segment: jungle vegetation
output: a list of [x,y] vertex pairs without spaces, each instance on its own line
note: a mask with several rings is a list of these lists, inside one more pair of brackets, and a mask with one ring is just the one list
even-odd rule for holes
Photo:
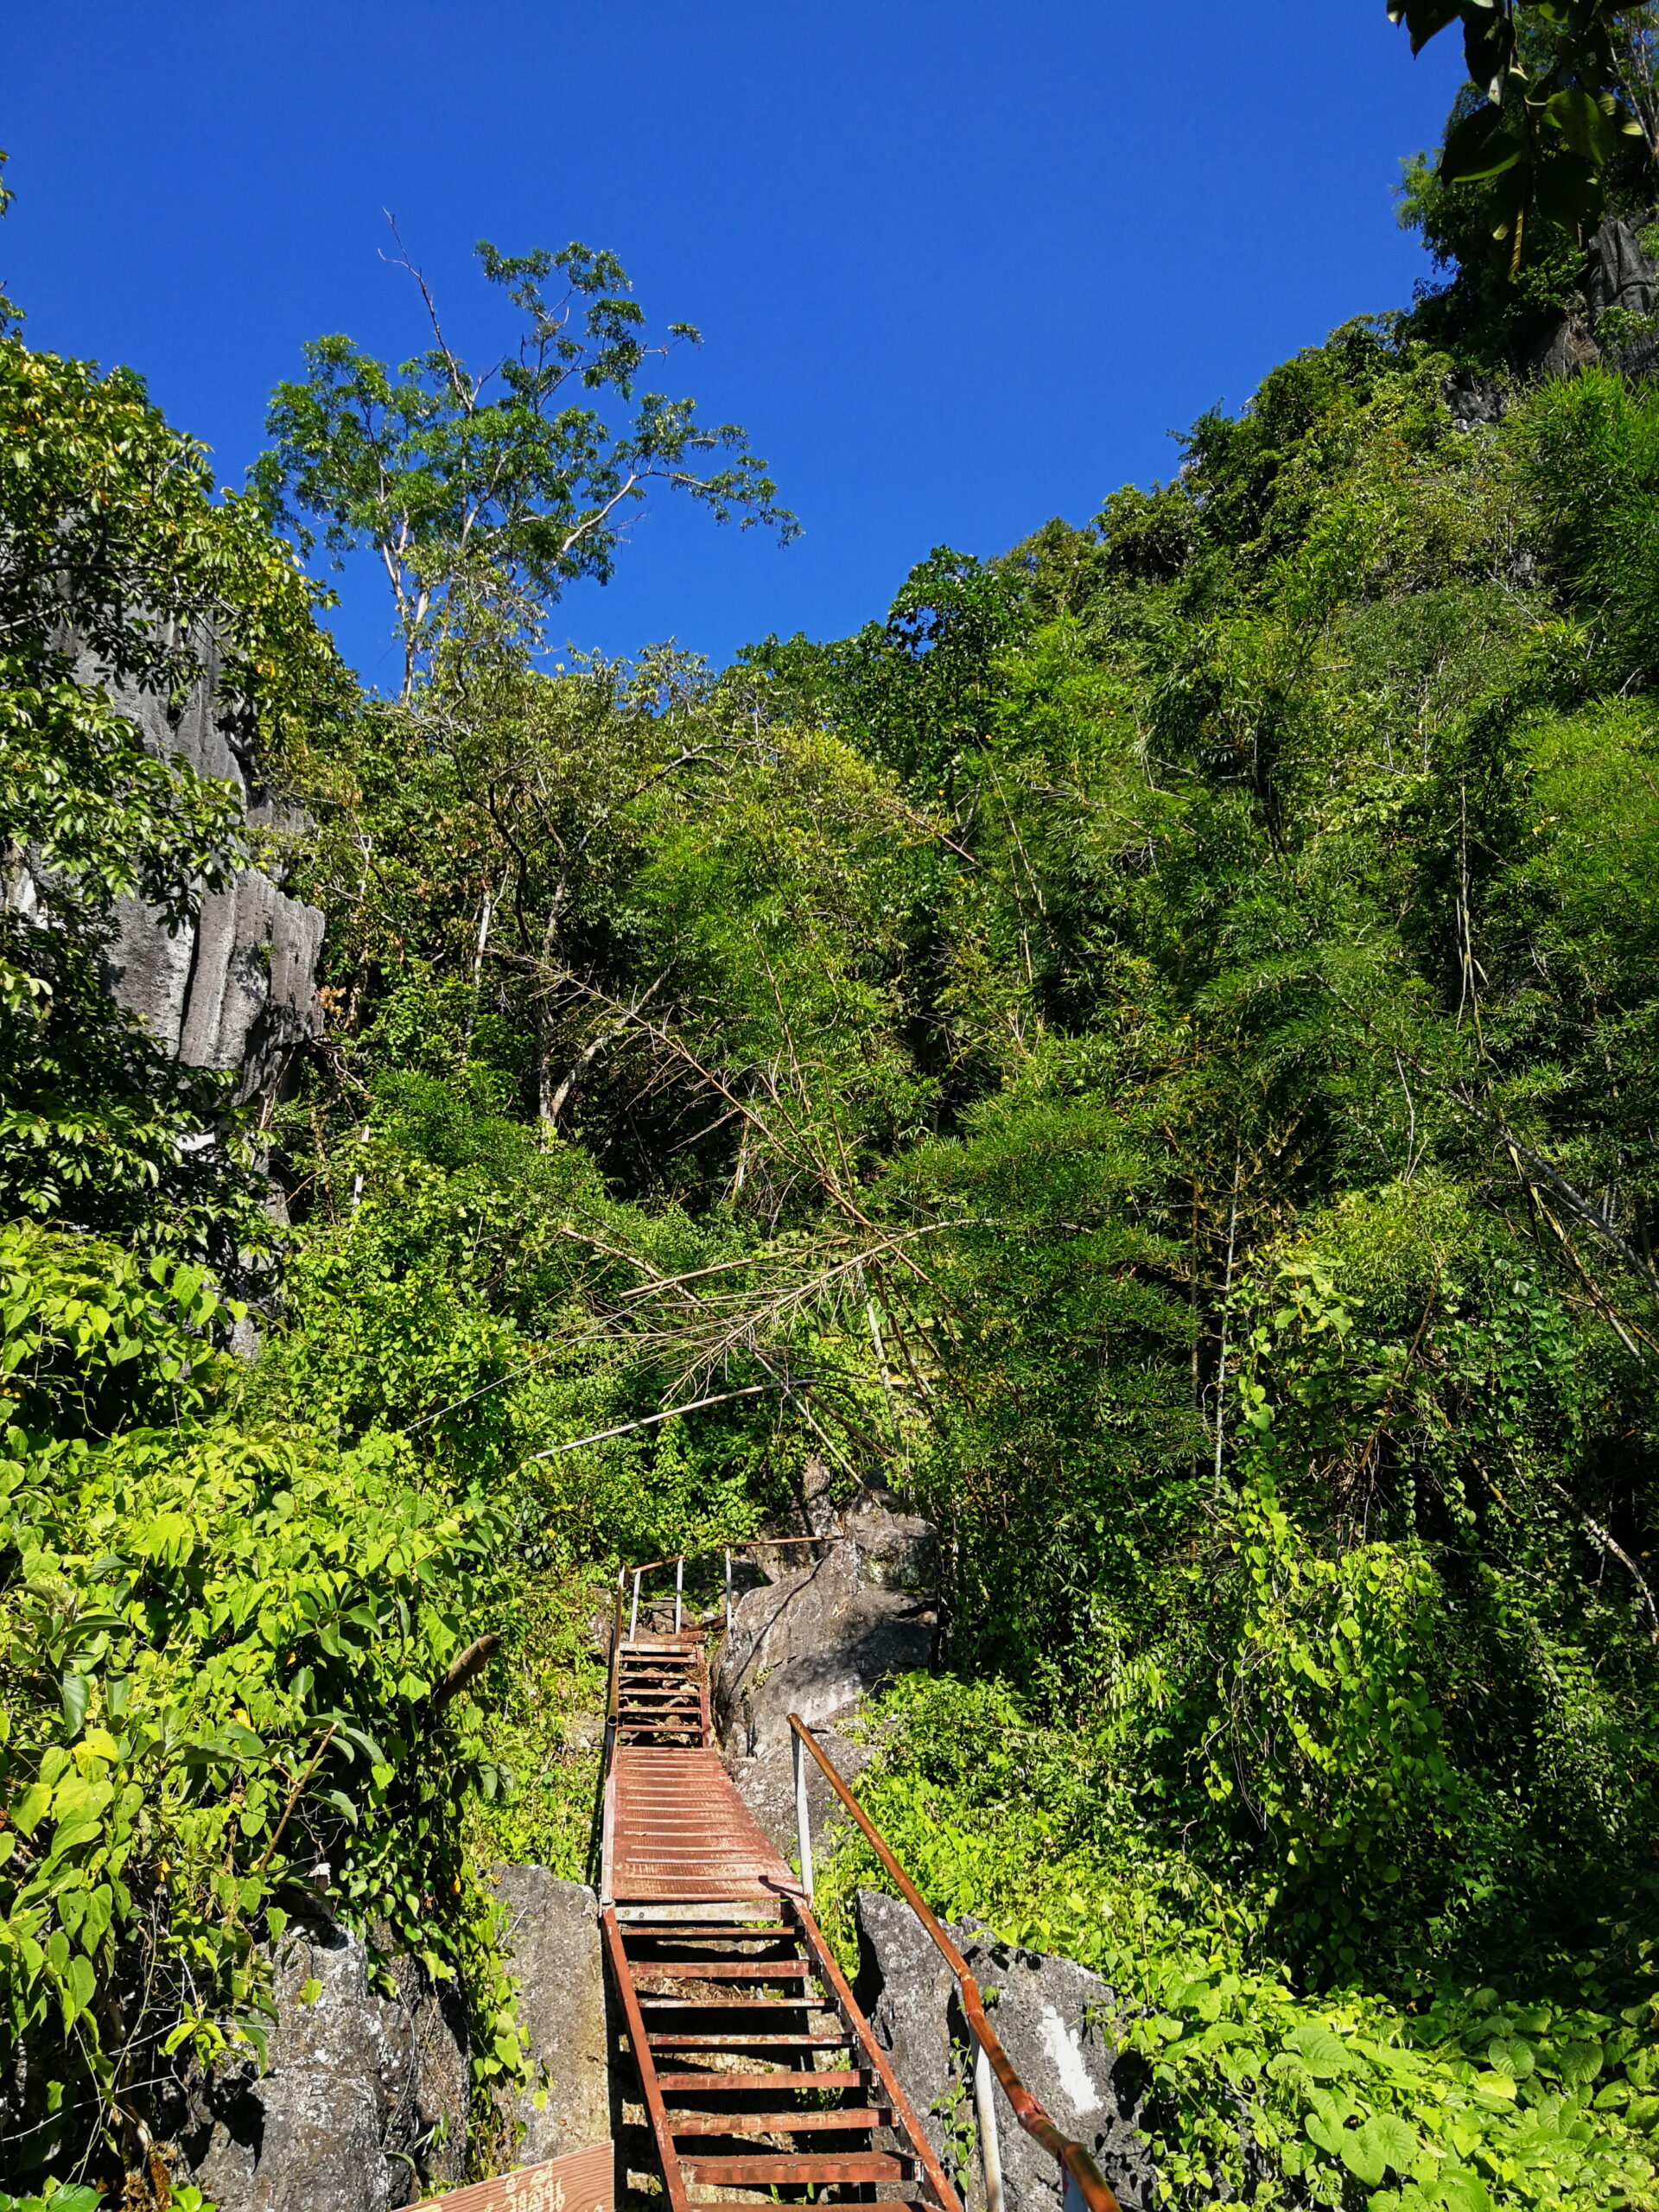
[[[808,1471],[888,1485],[940,1522],[951,1564],[942,1668],[880,1701],[863,1791],[937,1905],[1106,1971],[1147,2080],[1166,2199],[1403,2212],[1659,2202],[1659,1605],[1651,1564],[1659,1492],[1659,388],[1620,371],[1627,325],[1570,378],[1528,374],[1527,334],[1550,315],[1590,323],[1582,216],[1541,201],[1519,232],[1481,179],[1417,163],[1403,200],[1446,270],[1414,308],[1353,321],[1186,432],[1178,474],[987,560],[940,547],[855,637],[760,640],[723,671],[659,647],[620,664],[546,650],[562,584],[614,558],[619,503],[677,486],[721,516],[793,526],[742,433],[642,391],[645,327],[608,256],[484,256],[525,315],[525,344],[482,378],[444,340],[397,370],[330,338],[273,402],[271,454],[231,498],[130,378],[0,343],[0,805],[7,841],[0,1738],[0,1982],[10,2035],[0,2171],[23,2202],[89,2212],[98,2183],[166,2199],[170,2139],[193,2069],[258,2060],[270,1947],[313,1891],[461,1985],[471,2024],[479,2169],[511,2152],[493,2092],[524,2065],[484,1871],[502,1854],[581,1871],[594,1769],[571,1720],[592,1701],[591,1610],[617,1564],[742,1537],[790,1504]],[[255,851],[327,914],[325,1038],[259,1126],[162,1058],[99,987],[113,900],[137,892],[174,918]],[[155,760],[63,642],[67,624],[123,678],[188,690],[208,620],[227,700],[311,826],[260,843],[219,789]],[[359,692],[333,658],[304,558],[367,543],[382,556],[407,669],[395,699]],[[1645,35],[1645,10],[1499,10],[1551,100],[1592,17]],[[1596,186],[1634,224],[1653,214],[1651,170],[1612,148]],[[836,1910],[872,1870],[847,1842],[830,1870]]]

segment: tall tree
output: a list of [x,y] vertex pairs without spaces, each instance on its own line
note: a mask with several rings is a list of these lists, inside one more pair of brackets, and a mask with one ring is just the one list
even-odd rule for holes
[[327,335],[307,345],[308,378],[276,387],[266,424],[276,442],[250,474],[257,493],[308,554],[321,537],[337,561],[353,549],[370,547],[383,566],[394,602],[407,696],[425,656],[483,618],[497,636],[534,640],[543,608],[579,577],[608,581],[629,515],[656,486],[683,493],[723,522],[769,525],[787,543],[798,528],[740,426],[700,424],[693,399],[637,389],[647,359],[701,340],[694,326],[677,322],[653,345],[618,258],[574,242],[561,251],[504,256],[486,240],[476,250],[488,283],[504,289],[524,321],[515,346],[480,371],[469,368],[448,340],[427,281],[400,251],[399,261],[419,285],[434,343],[393,371],[343,335]]

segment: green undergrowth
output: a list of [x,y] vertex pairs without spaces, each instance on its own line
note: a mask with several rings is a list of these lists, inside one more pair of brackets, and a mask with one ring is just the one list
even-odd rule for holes
[[418,1958],[435,1981],[460,1981],[467,2000],[477,2104],[486,2118],[494,2086],[524,2069],[490,1895],[458,1835],[454,1807],[501,1786],[473,1681],[446,1686],[446,1673],[505,1595],[503,1517],[486,1498],[423,1470],[402,1439],[380,1434],[350,1446],[300,1423],[257,1424],[236,1417],[241,1370],[213,1341],[236,1317],[196,1268],[130,1262],[104,1246],[23,1226],[0,1231],[6,1335],[0,1424],[0,1768],[8,1814],[0,1839],[0,2018],[30,2057],[8,2153],[8,2179],[76,2178],[101,2123],[119,2131],[141,2075],[163,2110],[200,2069],[267,2057],[272,1950],[325,1891],[343,1920]]
[[[1404,2000],[1363,1986],[1301,1986],[1265,1939],[1268,1900],[1204,1871],[1138,1827],[1103,1787],[1087,1731],[1040,1726],[999,1686],[915,1675],[877,1704],[868,1726],[877,1758],[859,1782],[860,1797],[928,1901],[945,1918],[975,1917],[1005,1942],[1071,1957],[1105,1977],[1114,1994],[1102,2031],[1141,2065],[1161,2203],[1305,2204],[1377,2212],[1505,2212],[1506,2207],[1651,2205],[1659,2200],[1655,2158],[1659,2124],[1659,1979],[1644,1943],[1636,1959],[1576,1960],[1571,1976],[1541,1969],[1531,1986],[1473,1986],[1449,1977]],[[856,1890],[891,1887],[862,1840],[849,1825],[840,1831],[820,1881],[820,1909],[843,1956],[851,1956]]]
[[490,1797],[474,1800],[466,1832],[466,1848],[475,1864],[536,1864],[568,1880],[587,1880],[601,1752],[608,1676],[597,1630],[608,1618],[611,1581],[606,1577],[550,1572],[526,1581],[514,1602],[493,1709],[485,1721],[485,1736],[507,1785]]

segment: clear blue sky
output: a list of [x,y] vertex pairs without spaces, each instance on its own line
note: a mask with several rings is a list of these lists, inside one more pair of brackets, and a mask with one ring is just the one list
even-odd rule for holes
[[[1380,0],[346,0],[7,1],[0,125],[19,200],[0,237],[0,262],[38,346],[138,366],[172,419],[210,444],[223,480],[237,483],[261,443],[264,399],[312,334],[338,329],[396,359],[423,342],[410,283],[379,260],[388,207],[435,285],[457,343],[496,334],[469,251],[480,235],[511,251],[578,238],[620,254],[651,317],[698,322],[707,343],[674,366],[706,414],[745,423],[806,529],[791,550],[662,505],[637,523],[612,586],[573,590],[556,620],[576,643],[618,652],[668,635],[719,660],[768,631],[836,636],[883,610],[908,568],[937,543],[994,555],[1056,512],[1082,523],[1117,484],[1169,475],[1177,460],[1166,434],[1217,400],[1236,407],[1272,364],[1353,314],[1407,302],[1426,260],[1393,220],[1398,158],[1433,140],[1462,71],[1450,38],[1414,62]],[[394,681],[385,610],[372,579],[352,577],[338,632],[368,681]]]

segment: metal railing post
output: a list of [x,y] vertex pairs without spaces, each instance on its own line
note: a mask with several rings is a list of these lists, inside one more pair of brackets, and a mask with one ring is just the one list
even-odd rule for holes
[[677,1562],[674,1623],[675,1635],[678,1635],[682,1629],[684,1560],[683,1555]]
[[995,2102],[995,2076],[988,2052],[976,2040],[974,2066],[974,2089],[981,2151],[984,2171],[987,2212],[1003,2212],[1004,2198],[1000,2142]]
[[632,1603],[629,1630],[629,1640],[633,1642],[637,1638],[641,1574],[641,1570],[636,1569],[633,1573]]
[[814,1895],[813,1872],[804,1750],[800,1736],[797,1734],[792,1738],[795,1808],[800,1873],[804,1894],[810,1904]]
[[732,1625],[732,1554],[728,1548],[724,1554],[724,1610],[725,1629],[727,1636],[730,1636]]

